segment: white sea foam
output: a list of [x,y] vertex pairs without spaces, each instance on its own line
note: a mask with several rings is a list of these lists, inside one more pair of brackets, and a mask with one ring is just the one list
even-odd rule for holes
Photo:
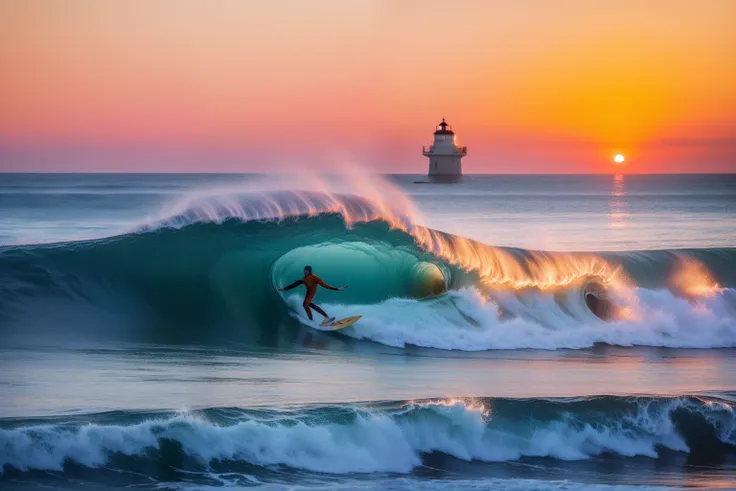
[[[111,454],[135,455],[145,458],[160,447],[162,439],[177,441],[183,452],[199,461],[205,468],[214,460],[244,461],[261,466],[281,464],[294,468],[333,474],[386,472],[407,473],[421,464],[421,453],[440,452],[463,460],[502,461],[515,460],[525,456],[547,457],[564,460],[580,460],[604,453],[657,458],[660,446],[686,453],[690,449],[672,424],[671,413],[680,408],[701,412],[721,434],[723,442],[732,441],[734,434],[734,415],[731,407],[717,408],[695,404],[687,399],[674,399],[659,404],[643,403],[628,416],[615,415],[594,421],[585,421],[566,416],[547,421],[510,421],[494,416],[492,407],[461,401],[442,401],[409,404],[401,410],[390,412],[360,410],[348,421],[333,422],[325,421],[307,423],[293,419],[264,422],[246,418],[230,426],[221,426],[191,414],[187,414],[125,426],[87,424],[79,427],[40,426],[0,430],[0,468],[61,470],[67,459],[92,468],[106,465]],[[730,425],[730,433],[723,429]]]
[[[573,292],[561,303],[550,293],[529,291],[522,294],[510,293],[490,301],[474,289],[451,292],[440,298],[429,300],[391,299],[375,305],[322,305],[331,315],[341,318],[359,313],[364,316],[358,323],[340,332],[346,335],[397,347],[412,345],[450,350],[539,349],[586,348],[598,343],[623,346],[648,346],[688,348],[736,347],[736,314],[733,306],[736,290],[726,289],[712,296],[691,300],[678,297],[666,290],[651,290],[640,288],[621,306],[628,309],[630,318],[606,323],[590,313],[579,294]],[[311,325],[301,312],[301,299],[293,296],[288,299],[296,317],[306,324]],[[499,305],[516,316],[504,319]]]

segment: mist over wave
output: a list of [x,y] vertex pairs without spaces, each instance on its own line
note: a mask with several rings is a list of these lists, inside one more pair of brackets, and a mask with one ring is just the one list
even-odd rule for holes
[[232,189],[195,192],[121,235],[93,240],[1,248],[0,253],[0,327],[3,341],[18,342],[40,335],[52,336],[60,319],[65,321],[63,338],[90,337],[177,342],[240,340],[261,343],[283,334],[273,326],[305,324],[314,327],[301,313],[300,297],[280,294],[275,290],[301,276],[302,265],[309,264],[330,283],[351,285],[345,292],[320,292],[319,302],[335,316],[363,314],[365,318],[342,334],[394,346],[413,345],[446,349],[475,350],[530,348],[585,348],[597,343],[700,348],[736,346],[736,249],[723,249],[605,253],[556,253],[497,247],[423,227],[418,211],[399,191],[381,182],[363,181],[340,187],[355,194],[342,194],[322,182],[310,183],[311,190],[255,189]]

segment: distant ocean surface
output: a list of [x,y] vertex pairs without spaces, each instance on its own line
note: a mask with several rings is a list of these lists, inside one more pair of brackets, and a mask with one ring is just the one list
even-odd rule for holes
[[[0,489],[143,489],[546,490],[736,489],[736,175],[471,175],[454,184],[430,183],[425,176],[302,176],[189,174],[0,174]],[[331,285],[350,285],[344,292],[320,290],[315,301],[333,316],[364,315],[358,323],[337,333],[321,332],[301,311],[303,290],[276,291],[299,277],[305,263]]]

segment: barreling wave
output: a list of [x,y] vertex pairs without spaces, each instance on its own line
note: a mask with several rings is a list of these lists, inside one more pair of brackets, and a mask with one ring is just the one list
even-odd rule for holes
[[677,462],[681,454],[700,464],[716,463],[736,455],[736,416],[731,399],[708,397],[604,397],[565,399],[466,399],[411,401],[298,407],[278,410],[260,409],[216,408],[180,413],[158,413],[114,412],[67,419],[60,417],[38,421],[9,420],[0,422],[0,470],[11,475],[36,471],[75,472],[78,467],[141,475],[171,467],[187,473],[241,473],[268,480],[269,471],[280,469],[332,474],[369,473],[411,473],[431,459],[434,468],[450,465],[454,458],[462,461],[499,462],[542,459],[537,462],[586,460],[596,456],[619,458],[642,457]]
[[300,313],[298,296],[281,296],[276,289],[300,277],[303,264],[311,264],[327,281],[351,285],[344,293],[321,292],[320,303],[339,315],[363,312],[364,320],[342,333],[395,346],[414,345],[450,349],[579,348],[598,343],[706,348],[736,346],[736,294],[730,287],[736,284],[736,251],[732,249],[614,253],[554,253],[494,247],[418,225],[417,212],[402,196],[344,195],[328,191],[277,191],[195,194],[127,233],[102,239],[0,249],[0,326],[7,341],[21,339],[65,319],[64,338],[75,337],[69,325],[90,327],[82,334],[149,339],[162,342],[240,339],[260,343],[281,340],[295,320],[310,325]]

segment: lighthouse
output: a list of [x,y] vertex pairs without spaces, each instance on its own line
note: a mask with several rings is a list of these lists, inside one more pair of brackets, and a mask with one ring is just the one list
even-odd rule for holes
[[436,127],[433,144],[428,147],[424,146],[422,154],[429,158],[429,166],[428,175],[431,177],[458,177],[462,175],[461,159],[467,154],[467,147],[457,145],[455,134],[452,129],[443,118],[441,123]]

